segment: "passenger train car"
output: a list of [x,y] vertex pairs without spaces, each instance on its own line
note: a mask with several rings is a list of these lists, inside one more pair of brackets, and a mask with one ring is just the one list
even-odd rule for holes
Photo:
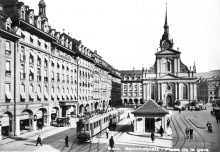
[[110,126],[115,122],[116,123],[120,121],[124,118],[124,111],[123,109],[120,109],[116,110],[108,112],[101,114],[95,115],[91,117],[86,117],[82,119],[80,119],[77,123],[77,138],[80,140],[85,140],[83,141],[89,140],[94,137],[103,130]]

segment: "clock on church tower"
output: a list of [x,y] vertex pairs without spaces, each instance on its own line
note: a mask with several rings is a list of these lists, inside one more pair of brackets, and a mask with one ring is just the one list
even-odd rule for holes
[[165,41],[162,43],[162,47],[165,49],[169,48],[170,47],[169,42]]

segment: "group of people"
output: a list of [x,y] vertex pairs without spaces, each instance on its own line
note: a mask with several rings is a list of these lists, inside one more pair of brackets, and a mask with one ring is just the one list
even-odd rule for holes
[[185,130],[186,138],[188,138],[192,139],[193,137],[193,129],[190,127],[189,129],[187,126]]

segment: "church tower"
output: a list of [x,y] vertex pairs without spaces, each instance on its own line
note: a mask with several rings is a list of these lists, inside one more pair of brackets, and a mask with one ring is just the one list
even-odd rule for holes
[[169,32],[169,28],[167,20],[167,3],[166,6],[166,12],[165,19],[164,30],[164,34],[162,35],[162,39],[160,41],[160,46],[161,50],[171,48],[173,48],[173,43],[174,45],[173,40],[174,39],[171,39]]

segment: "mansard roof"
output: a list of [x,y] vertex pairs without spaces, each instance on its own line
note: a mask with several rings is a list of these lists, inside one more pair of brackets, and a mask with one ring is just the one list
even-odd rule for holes
[[122,75],[132,75],[130,76],[135,75],[141,75],[142,74],[142,70],[123,70],[119,71],[121,74]]
[[148,115],[164,115],[169,114],[169,111],[167,110],[163,107],[157,104],[154,100],[151,99],[147,101],[140,107],[133,112],[132,113],[137,116]]

